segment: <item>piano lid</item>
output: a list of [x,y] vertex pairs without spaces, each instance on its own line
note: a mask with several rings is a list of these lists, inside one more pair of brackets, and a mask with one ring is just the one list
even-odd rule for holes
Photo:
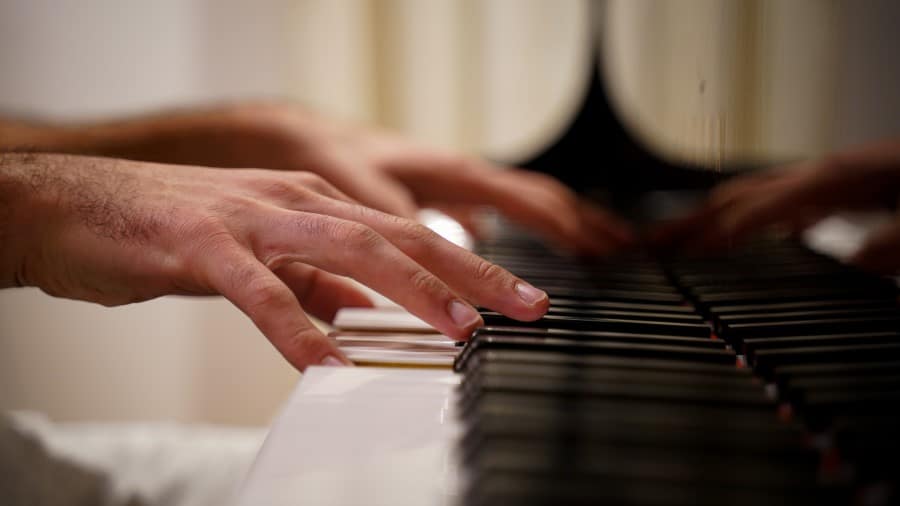
[[555,175],[580,191],[603,187],[618,196],[659,189],[704,188],[730,173],[823,154],[852,144],[900,133],[900,65],[887,48],[900,46],[900,33],[892,28],[900,17],[900,4],[887,0],[867,0],[863,8],[852,2],[720,2],[708,0],[687,3],[653,0],[610,0],[592,3],[597,55],[589,86],[569,127],[543,150],[521,165]]

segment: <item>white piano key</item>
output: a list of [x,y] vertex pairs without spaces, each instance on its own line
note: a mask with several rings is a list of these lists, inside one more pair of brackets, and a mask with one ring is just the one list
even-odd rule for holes
[[339,310],[332,325],[339,330],[364,330],[398,332],[421,332],[438,333],[435,329],[422,320],[400,308],[344,308]]
[[360,365],[386,367],[437,367],[451,369],[457,353],[456,351],[430,351],[426,352],[413,350],[388,350],[378,347],[361,347],[341,348],[351,361]]
[[297,504],[312,504],[322,506],[353,506],[363,504],[374,506],[458,505],[458,468],[453,452],[460,428],[453,412],[452,394],[459,378],[451,371],[428,369],[403,369],[311,367],[306,372],[275,422],[251,470],[237,495],[235,506],[293,506]]
[[392,366],[452,367],[453,361],[461,349],[448,337],[438,334],[396,333],[376,333],[361,331],[359,332],[333,332],[329,335],[336,340],[340,348],[350,359],[358,364]]

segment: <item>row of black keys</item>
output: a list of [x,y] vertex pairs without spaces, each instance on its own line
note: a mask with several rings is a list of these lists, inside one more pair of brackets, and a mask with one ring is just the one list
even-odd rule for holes
[[858,273],[791,243],[760,243],[717,259],[660,262],[647,258],[586,265],[553,254],[528,240],[488,244],[480,253],[551,293],[551,310],[545,318],[531,323],[515,322],[492,312],[483,312],[485,323],[458,357],[456,368],[465,373],[459,403],[466,430],[462,454],[468,478],[465,504],[764,504],[840,504],[888,501],[898,473],[892,456],[900,447],[894,429],[900,422],[900,345],[895,285]]

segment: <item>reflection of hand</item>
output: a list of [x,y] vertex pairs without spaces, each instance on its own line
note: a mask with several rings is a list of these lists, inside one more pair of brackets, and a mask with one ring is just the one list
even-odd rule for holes
[[116,305],[149,299],[166,294],[222,294],[244,311],[291,363],[301,370],[310,364],[346,361],[333,343],[312,325],[300,307],[329,320],[340,306],[369,304],[367,298],[336,275],[350,276],[377,290],[455,339],[465,339],[482,320],[466,300],[526,320],[539,318],[548,308],[547,296],[504,270],[446,241],[416,223],[358,205],[316,175],[303,172],[277,172],[261,170],[223,170],[189,166],[183,167],[73,156],[0,154],[0,221],[0,231],[6,240],[0,267],[0,286],[34,285],[53,295]]
[[[807,162],[775,169],[759,174],[735,179],[715,189],[703,207],[687,217],[661,227],[655,234],[655,242],[660,245],[681,247],[687,250],[698,252],[714,250],[772,225],[797,233],[838,210],[894,209],[900,191],[900,143],[894,142],[874,145],[814,162]],[[873,270],[891,272],[900,268],[900,219],[873,234],[851,261]]]
[[558,245],[589,253],[606,253],[632,243],[631,229],[610,213],[587,204],[559,182],[542,174],[490,165],[484,161],[426,147],[390,133],[339,123],[286,103],[249,103],[211,109],[164,114],[113,123],[34,131],[19,142],[49,151],[101,155],[140,160],[217,167],[251,167],[310,171],[319,174],[349,196],[367,206],[412,219],[419,207],[436,207],[467,225],[471,225],[473,213],[482,206],[494,207],[513,220],[530,227]]

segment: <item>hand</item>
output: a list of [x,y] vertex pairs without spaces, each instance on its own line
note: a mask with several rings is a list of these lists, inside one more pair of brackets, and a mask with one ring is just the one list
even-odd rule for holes
[[[321,118],[311,123],[307,122],[285,137],[300,145],[299,139],[303,138],[302,149],[284,149],[285,153],[296,153],[295,166],[315,171],[360,202],[400,216],[412,218],[419,207],[436,208],[453,217],[477,235],[474,216],[483,207],[495,208],[512,220],[532,228],[555,244],[589,254],[609,253],[632,245],[635,241],[630,227],[614,215],[581,199],[557,180],[542,174],[513,168],[496,166],[479,159],[423,146],[395,134],[342,124]],[[291,125],[291,109],[279,108],[269,113],[287,115],[282,124]]]
[[366,206],[411,219],[420,207],[437,207],[473,230],[473,215],[482,207],[494,207],[515,221],[538,232],[557,245],[586,253],[608,253],[633,244],[631,228],[612,214],[579,199],[573,192],[551,177],[522,170],[495,166],[476,158],[425,147],[394,134],[341,123],[285,103],[248,103],[203,110],[168,113],[105,124],[51,127],[8,125],[5,136],[10,139],[8,147],[29,146],[52,152],[101,155],[138,160],[218,167],[252,167],[315,172]]
[[[791,233],[797,233],[839,210],[895,209],[900,191],[900,142],[887,142],[867,146],[858,150],[831,156],[825,159],[775,168],[760,174],[737,178],[714,189],[705,205],[687,217],[661,227],[654,233],[653,242],[659,246],[679,248],[691,252],[714,251],[772,225]],[[871,270],[894,273],[900,266],[900,220],[873,234],[851,261]]]
[[308,173],[186,167],[73,156],[0,154],[0,212],[0,229],[13,239],[0,264],[0,283],[36,286],[53,295],[115,305],[151,299],[166,294],[222,294],[243,311],[293,365],[302,370],[310,364],[348,362],[332,341],[315,328],[302,309],[329,321],[339,307],[369,305],[368,299],[338,276],[350,276],[389,297],[452,338],[465,339],[483,322],[468,300],[525,321],[540,318],[548,307],[548,296],[502,269],[444,240],[419,224],[358,205],[318,176]]

